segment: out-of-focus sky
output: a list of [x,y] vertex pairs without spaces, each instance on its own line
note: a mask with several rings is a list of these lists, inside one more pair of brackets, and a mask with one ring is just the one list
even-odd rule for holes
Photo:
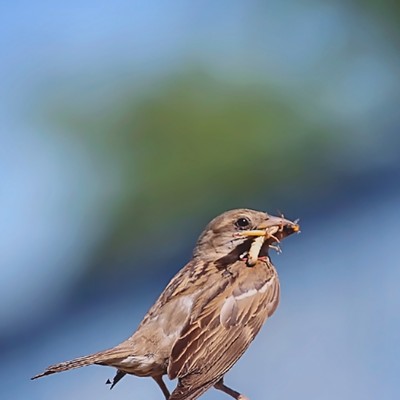
[[[0,331],[2,399],[94,398],[162,398],[152,381],[127,377],[110,393],[103,383],[114,371],[95,366],[30,383],[29,378],[50,364],[114,345],[129,336],[167,281],[187,261],[199,233],[214,215],[233,207],[250,207],[301,219],[303,233],[284,242],[284,254],[274,257],[282,280],[282,304],[243,359],[229,374],[226,380],[252,398],[397,399],[400,351],[398,345],[400,292],[395,285],[399,277],[396,248],[400,206],[399,71],[398,35],[399,7],[386,2],[260,1],[151,2],[118,0],[59,3],[18,1],[0,4]],[[211,391],[204,398],[221,398],[225,395]]]

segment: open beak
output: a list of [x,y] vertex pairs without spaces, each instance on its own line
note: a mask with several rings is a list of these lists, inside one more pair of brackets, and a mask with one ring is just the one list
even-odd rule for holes
[[266,215],[266,219],[254,229],[238,232],[237,235],[241,237],[254,238],[251,243],[249,250],[245,253],[247,266],[251,267],[255,265],[260,256],[268,254],[268,248],[274,248],[278,251],[280,251],[279,245],[275,247],[274,243],[279,243],[284,238],[292,234],[300,231],[300,227],[297,220],[293,222],[282,217],[278,217]]
[[270,216],[268,215],[267,219],[259,225],[254,229],[250,230],[246,230],[238,233],[238,235],[248,237],[257,237],[264,236],[266,240],[269,237],[281,239],[293,233],[300,232],[300,227],[297,221],[293,222],[289,220],[285,219],[281,217]]

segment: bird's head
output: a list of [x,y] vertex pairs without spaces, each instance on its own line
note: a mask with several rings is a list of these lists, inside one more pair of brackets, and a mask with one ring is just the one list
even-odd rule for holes
[[231,263],[241,259],[246,259],[249,266],[253,265],[259,257],[267,256],[269,248],[273,247],[286,237],[301,230],[296,220],[293,222],[282,217],[273,216],[266,213],[249,209],[235,209],[224,213],[213,219],[207,226],[199,238],[194,253],[194,257],[199,257],[205,261],[212,261],[221,260],[221,262]]

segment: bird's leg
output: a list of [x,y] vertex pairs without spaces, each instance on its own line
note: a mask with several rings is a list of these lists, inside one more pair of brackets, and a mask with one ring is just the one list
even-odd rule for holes
[[162,375],[157,375],[159,376],[154,376],[152,377],[158,385],[162,391],[166,399],[167,400],[169,399],[170,395],[170,393],[167,387],[162,378]]
[[227,394],[231,396],[236,400],[249,400],[247,397],[228,387],[223,383],[223,378],[221,378],[214,386],[215,389],[220,390]]

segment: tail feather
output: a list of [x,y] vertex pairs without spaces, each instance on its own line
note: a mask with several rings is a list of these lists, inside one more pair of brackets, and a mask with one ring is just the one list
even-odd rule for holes
[[[68,361],[49,366],[45,371],[31,378],[33,380],[51,374],[69,370],[86,366],[94,364],[107,364],[107,361],[110,361],[111,351],[105,351],[81,357]],[[115,358],[115,356],[111,358]]]

